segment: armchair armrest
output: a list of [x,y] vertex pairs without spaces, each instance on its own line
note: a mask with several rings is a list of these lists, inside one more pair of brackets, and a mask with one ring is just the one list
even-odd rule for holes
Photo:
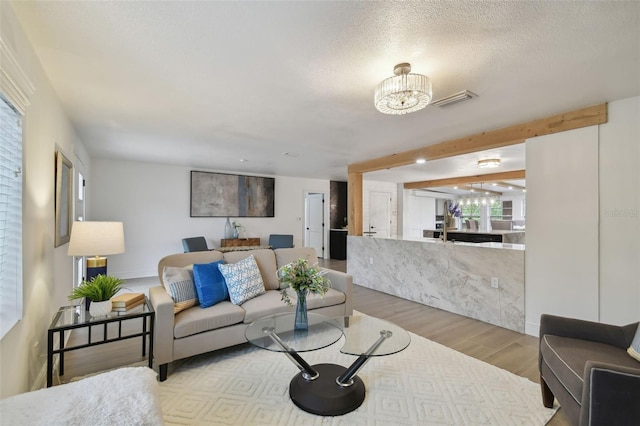
[[351,316],[353,313],[353,280],[352,275],[346,273],[325,268],[320,269],[324,271],[327,271],[325,277],[329,279],[331,283],[331,287],[344,293],[345,295],[346,315]]
[[640,380],[640,362],[638,368],[634,368],[592,361],[588,361],[585,366],[584,375],[584,384],[582,396],[580,418],[580,425],[635,425],[640,424]]
[[625,349],[630,345],[636,325],[632,324],[625,326],[618,326],[589,321],[544,314],[542,314],[540,324],[540,337],[546,334],[602,343]]
[[155,312],[154,352],[154,360],[158,365],[168,363],[173,360],[174,320],[174,301],[162,286],[157,286],[149,288],[149,298]]

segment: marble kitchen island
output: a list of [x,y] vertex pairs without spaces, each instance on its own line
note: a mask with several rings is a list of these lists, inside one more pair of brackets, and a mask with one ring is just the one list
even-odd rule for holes
[[347,243],[348,247],[347,272],[352,275],[355,284],[496,325],[523,333],[525,329],[524,302],[524,244],[443,242],[434,238],[415,241],[349,236]]

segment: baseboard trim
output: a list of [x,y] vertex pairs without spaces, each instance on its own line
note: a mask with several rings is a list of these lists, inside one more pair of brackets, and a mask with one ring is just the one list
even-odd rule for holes
[[525,334],[530,335],[535,337],[539,337],[539,331],[540,325],[529,322],[525,322]]
[[[44,362],[39,371],[31,386],[30,391],[34,391],[46,388],[47,361],[47,354],[43,354]],[[59,370],[59,354],[54,354],[53,359],[53,374],[54,382]],[[65,339],[65,348],[71,336],[71,333],[64,333]],[[59,347],[59,342],[54,341],[54,347],[56,347],[56,343],[58,343],[57,347]],[[57,332],[54,340],[57,340]]]

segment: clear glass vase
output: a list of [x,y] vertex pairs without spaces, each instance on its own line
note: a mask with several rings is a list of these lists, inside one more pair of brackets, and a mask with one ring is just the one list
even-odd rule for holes
[[297,301],[295,317],[294,330],[298,331],[303,330],[308,330],[307,302],[306,299],[309,290],[297,290]]
[[229,239],[233,238],[233,229],[234,229],[231,224],[230,219],[228,216],[225,225],[225,239]]

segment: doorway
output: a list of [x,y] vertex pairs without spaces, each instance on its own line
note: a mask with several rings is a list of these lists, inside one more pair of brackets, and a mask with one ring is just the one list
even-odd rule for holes
[[390,238],[391,223],[390,219],[391,215],[391,194],[387,192],[381,192],[371,191],[369,199],[369,219],[368,232],[363,233],[372,237],[381,238]]
[[[82,221],[86,220],[86,181],[84,176],[86,173],[86,169],[81,159],[76,155],[75,160],[74,173],[74,205],[73,207],[74,221]],[[79,257],[73,256],[73,286],[76,287],[82,283],[85,277],[84,272],[84,257]]]
[[325,230],[324,209],[325,197],[325,193],[307,193],[305,196],[305,219],[304,246],[314,248],[318,257],[324,258],[325,252],[325,246],[324,242]]

